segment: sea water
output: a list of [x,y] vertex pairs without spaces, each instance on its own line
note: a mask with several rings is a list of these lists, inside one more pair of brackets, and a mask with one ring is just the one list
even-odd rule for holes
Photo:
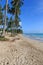
[[24,33],[25,36],[30,38],[33,39],[38,40],[43,42],[43,33]]

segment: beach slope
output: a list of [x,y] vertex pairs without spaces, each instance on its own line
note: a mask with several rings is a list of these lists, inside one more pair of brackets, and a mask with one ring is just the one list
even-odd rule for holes
[[[37,42],[34,40],[32,40],[23,36],[24,35],[19,35],[15,37],[14,36],[13,40],[8,41],[4,42],[0,41],[0,65],[43,65],[43,51],[40,47],[42,46],[38,45],[39,44],[38,40]],[[36,43],[37,43],[37,44],[36,45]],[[41,45],[42,45],[42,44],[41,43]]]

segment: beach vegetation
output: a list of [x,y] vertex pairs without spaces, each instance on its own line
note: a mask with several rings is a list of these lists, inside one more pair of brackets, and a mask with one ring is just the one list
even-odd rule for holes
[[[2,8],[2,3],[1,5],[2,0],[0,0],[0,40],[7,40],[5,39],[6,33],[6,32],[9,33],[10,31],[11,35],[13,35],[23,33],[22,26],[20,25],[21,19],[20,20],[21,9],[22,4],[23,6],[24,0],[11,0],[11,1],[9,5],[8,0],[6,0],[6,2]],[[10,13],[10,18],[9,16]]]

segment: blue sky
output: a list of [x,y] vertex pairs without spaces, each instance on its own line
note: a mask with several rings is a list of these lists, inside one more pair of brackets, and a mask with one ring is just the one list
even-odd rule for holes
[[[24,0],[24,4],[21,9],[21,15],[20,16],[22,24],[22,29],[23,29],[25,33],[43,33],[43,0]],[[4,0],[3,0],[2,1],[3,6],[5,2]],[[10,0],[9,1],[10,3]]]

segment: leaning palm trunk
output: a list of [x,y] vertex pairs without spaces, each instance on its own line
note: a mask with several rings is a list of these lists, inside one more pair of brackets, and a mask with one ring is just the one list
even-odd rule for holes
[[5,36],[6,32],[6,20],[7,10],[8,0],[6,0],[6,6],[5,11],[5,15],[4,19],[5,17],[4,27],[3,32],[3,36]]
[[5,10],[4,20],[5,18],[4,23],[3,32],[3,36],[5,36],[6,31],[5,33],[6,27],[6,12]]
[[[15,19],[16,21],[17,10],[18,9],[16,9],[19,3],[19,1],[18,1],[15,7]],[[16,35],[17,33],[17,25],[16,27]]]

